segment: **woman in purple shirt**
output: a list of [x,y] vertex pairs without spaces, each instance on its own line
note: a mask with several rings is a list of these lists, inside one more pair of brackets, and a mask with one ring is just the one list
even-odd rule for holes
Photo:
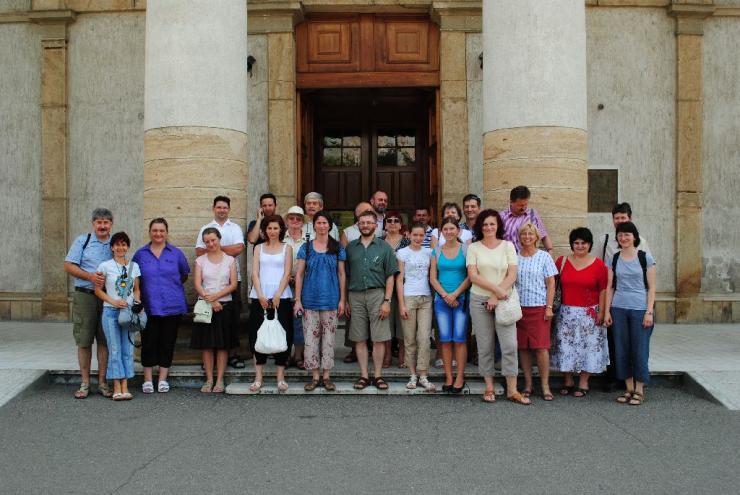
[[153,393],[153,366],[159,366],[158,386],[157,391],[163,393],[168,392],[170,388],[167,378],[172,361],[180,317],[188,311],[183,284],[187,280],[190,269],[187,259],[182,251],[167,242],[168,224],[164,218],[154,218],[149,225],[150,243],[140,248],[135,254],[133,260],[139,265],[141,273],[141,295],[148,317],[146,330],[141,333],[141,361],[144,368],[144,382],[141,389],[145,393]]

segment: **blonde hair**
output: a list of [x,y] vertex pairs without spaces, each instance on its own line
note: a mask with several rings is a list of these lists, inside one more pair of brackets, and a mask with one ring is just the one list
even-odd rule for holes
[[530,232],[534,233],[537,238],[535,242],[540,241],[541,237],[537,226],[530,222],[525,222],[518,230],[518,237],[521,237],[522,232]]

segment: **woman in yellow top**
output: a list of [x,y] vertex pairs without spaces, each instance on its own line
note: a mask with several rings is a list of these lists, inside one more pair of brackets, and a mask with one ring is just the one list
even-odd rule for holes
[[516,280],[518,259],[514,246],[511,242],[504,240],[504,226],[497,211],[490,208],[481,212],[476,220],[474,230],[477,241],[470,245],[467,251],[466,261],[469,278],[472,283],[470,299],[470,314],[477,341],[479,370],[484,379],[486,387],[483,397],[484,402],[495,402],[494,383],[494,354],[495,338],[497,331],[502,355],[502,373],[506,378],[506,392],[508,400],[525,405],[531,404],[531,400],[519,393],[517,389],[518,365],[516,324],[505,325],[497,324],[494,315],[499,301],[507,299]]

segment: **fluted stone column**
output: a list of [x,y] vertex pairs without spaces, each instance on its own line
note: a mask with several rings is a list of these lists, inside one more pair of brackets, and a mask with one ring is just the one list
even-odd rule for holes
[[485,0],[483,4],[484,67],[483,72],[484,193],[486,205],[508,205],[510,189],[518,185],[528,185],[533,195],[530,202],[540,213],[556,246],[567,246],[567,234],[572,227],[586,224],[587,204],[587,111],[585,2],[581,0]]
[[164,216],[170,224],[170,240],[193,257],[195,238],[200,227],[212,219],[212,198],[224,193],[231,198],[232,219],[244,226],[246,213],[247,169],[246,157],[247,125],[246,79],[247,39],[246,1],[242,0],[158,0],[148,2],[146,16],[144,195],[144,220],[146,225],[153,217]]

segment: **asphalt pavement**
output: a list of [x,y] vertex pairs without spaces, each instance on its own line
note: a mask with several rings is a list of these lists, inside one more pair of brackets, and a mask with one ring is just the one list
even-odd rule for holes
[[0,409],[0,494],[166,493],[269,494],[456,493],[577,494],[607,493],[738,494],[740,482],[740,413],[694,396],[676,387],[651,387],[644,404],[638,407],[615,404],[613,395],[593,391],[586,399],[560,398],[549,404],[536,397],[532,406],[526,407],[501,400],[491,405],[482,403],[479,396],[412,398],[403,397],[207,396],[191,389],[174,389],[170,394],[137,395],[133,401],[115,403],[93,394],[87,400],[73,400],[74,386],[44,385],[20,395]]

